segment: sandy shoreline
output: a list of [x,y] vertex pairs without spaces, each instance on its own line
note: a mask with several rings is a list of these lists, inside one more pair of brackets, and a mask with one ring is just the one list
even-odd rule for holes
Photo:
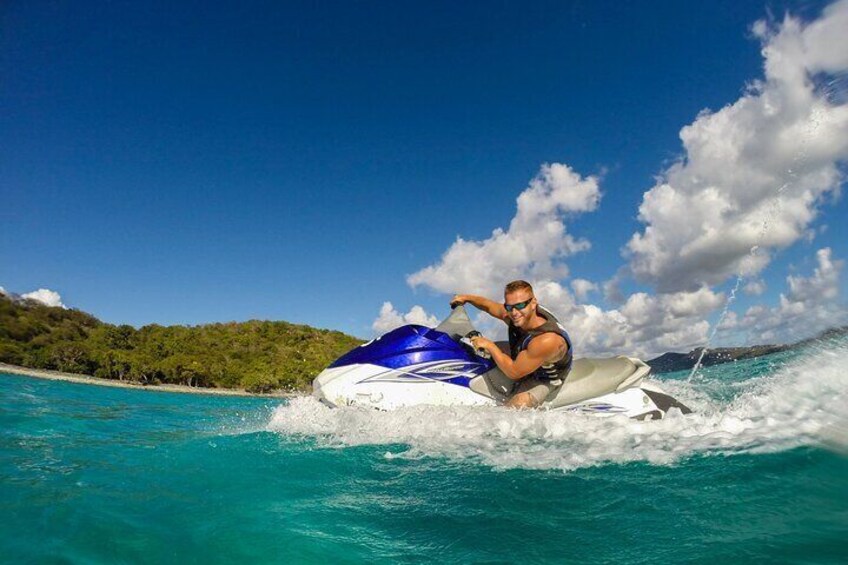
[[83,384],[133,389],[138,390],[209,395],[273,398],[290,398],[298,394],[281,392],[262,394],[258,394],[236,389],[221,389],[190,387],[182,385],[165,384],[161,385],[142,385],[133,383],[97,378],[92,376],[66,373],[55,371],[29,368],[0,363],[0,373],[7,373],[38,378]]

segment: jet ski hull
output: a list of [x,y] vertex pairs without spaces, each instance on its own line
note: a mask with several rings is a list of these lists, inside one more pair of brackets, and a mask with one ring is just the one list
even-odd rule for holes
[[[487,396],[464,386],[437,380],[423,380],[412,382],[389,372],[383,367],[372,365],[355,365],[324,370],[313,382],[313,395],[323,403],[331,407],[354,406],[383,410],[395,410],[401,408],[425,405],[434,406],[496,406],[502,404],[505,397]],[[672,398],[654,383],[643,381],[637,386],[630,386],[620,391],[614,391],[566,404],[557,404],[548,399],[541,408],[556,411],[569,411],[602,416],[619,415],[639,419],[662,419],[671,408],[679,409],[686,414],[690,410]]]

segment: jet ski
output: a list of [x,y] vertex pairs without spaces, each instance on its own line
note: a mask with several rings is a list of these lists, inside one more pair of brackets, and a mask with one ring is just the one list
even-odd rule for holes
[[[506,401],[516,383],[503,374],[485,351],[475,350],[469,338],[478,335],[464,307],[460,305],[435,328],[412,324],[397,328],[346,353],[318,375],[313,382],[313,396],[330,407],[357,406],[386,410],[423,405],[452,406],[497,406]],[[644,361],[633,357],[620,356],[611,358],[576,358],[563,385],[546,399],[540,408],[603,415],[621,414],[641,420],[662,419],[672,408],[688,414],[691,410],[646,379],[652,370]]]

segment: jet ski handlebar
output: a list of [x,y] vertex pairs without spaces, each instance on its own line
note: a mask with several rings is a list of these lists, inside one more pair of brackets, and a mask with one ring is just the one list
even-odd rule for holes
[[479,348],[475,348],[473,344],[472,338],[481,336],[482,334],[478,331],[474,330],[465,335],[460,341],[462,343],[469,347],[477,356],[487,359],[491,359],[491,354],[484,349]]

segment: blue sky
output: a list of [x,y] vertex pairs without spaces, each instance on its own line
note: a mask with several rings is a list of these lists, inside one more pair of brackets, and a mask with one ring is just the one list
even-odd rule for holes
[[[498,3],[254,2],[66,2],[6,4],[0,12],[0,190],[3,199],[0,286],[18,294],[44,287],[60,293],[63,302],[114,323],[188,324],[257,318],[289,320],[368,336],[386,300],[401,314],[418,304],[430,315],[444,315],[448,294],[438,281],[411,287],[406,277],[438,262],[457,239],[484,242],[496,228],[507,229],[516,213],[516,199],[546,163],[562,163],[581,177],[598,176],[600,203],[587,213],[559,210],[568,233],[591,242],[591,249],[567,255],[567,270],[552,278],[566,289],[575,277],[599,285],[589,301],[608,313],[619,306],[599,288],[632,262],[621,254],[634,234],[646,230],[638,209],[660,175],[685,153],[679,133],[705,109],[717,111],[740,100],[750,82],[764,78],[762,47],[783,28],[787,10],[804,25],[821,18],[825,3],[716,1],[699,3],[545,2]],[[769,262],[751,277],[765,284],[763,294],[741,294],[733,307],[741,318],[750,307],[775,308],[786,289],[786,275],[812,276],[819,249],[830,248],[833,262],[846,257],[845,205],[836,180],[820,191],[814,218],[803,225],[817,235],[774,242]],[[662,271],[621,278],[624,296],[695,290],[692,280],[675,289],[661,289]],[[711,290],[726,297],[733,277],[710,281]],[[697,313],[714,323],[720,308],[717,300]],[[753,23],[766,19],[772,35],[757,34]],[[697,335],[655,344],[689,345]]]

